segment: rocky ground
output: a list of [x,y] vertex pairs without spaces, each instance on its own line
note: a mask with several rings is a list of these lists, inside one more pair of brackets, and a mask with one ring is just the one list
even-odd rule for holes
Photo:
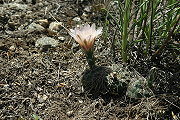
[[[155,66],[159,68],[160,79],[156,81],[155,95],[150,97],[133,100],[125,95],[121,96],[115,95],[100,95],[95,98],[90,97],[83,93],[81,85],[81,79],[83,71],[88,67],[83,53],[78,44],[76,43],[62,26],[63,25],[67,28],[72,28],[78,24],[89,22],[96,22],[97,26],[101,26],[101,23],[96,21],[101,20],[101,15],[95,7],[92,11],[92,1],[81,0],[0,0],[0,119],[5,120],[27,120],[40,119],[51,120],[99,120],[148,119],[174,119],[178,120],[180,116],[180,97],[179,90],[180,92],[179,76],[180,72],[178,72],[179,61],[172,58],[172,52],[166,52],[159,62],[155,63],[148,63],[142,60],[134,62],[130,65],[145,77],[152,66]],[[95,44],[95,56],[98,65],[104,66],[108,66],[114,63],[122,64],[117,51],[115,59],[111,49],[111,42],[109,41],[103,42],[100,37]]]

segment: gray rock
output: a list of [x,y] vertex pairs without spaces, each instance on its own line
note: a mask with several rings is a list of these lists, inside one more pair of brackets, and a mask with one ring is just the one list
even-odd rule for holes
[[67,114],[68,117],[69,115],[69,117],[73,115],[74,111],[72,110],[73,111],[69,111],[65,114]]
[[54,31],[59,31],[60,27],[62,26],[62,22],[52,22],[51,24],[50,22],[49,29],[49,30]]
[[[145,78],[141,76],[140,75],[140,74],[135,75],[140,77],[139,78],[135,78],[135,79],[132,78],[127,90],[127,95],[132,98],[140,98],[146,96],[151,96],[153,95],[153,91],[150,89],[153,89],[155,87],[154,82],[157,79],[158,75],[157,73],[159,72],[157,68],[156,67],[152,67],[149,72],[149,74],[147,78]],[[136,71],[135,73],[137,73]]]
[[9,47],[9,50],[14,51],[16,50],[16,47],[13,45]]
[[84,11],[89,12],[91,12],[92,6],[86,6],[84,9]]
[[61,41],[65,41],[65,37],[60,36],[60,37],[57,38]]
[[126,91],[127,96],[129,96],[131,98],[139,98],[148,97],[153,95],[153,91],[149,88],[148,84],[148,80],[138,73],[136,72],[138,71],[132,71],[132,72],[134,76],[135,77],[132,77],[127,89],[127,93]]
[[40,103],[42,103],[47,100],[48,96],[44,94],[42,95],[38,94],[37,97]]
[[28,27],[28,31],[31,32],[35,32],[33,31],[40,32],[41,32],[45,30],[45,28],[40,25],[35,23],[31,23]]
[[33,0],[26,0],[26,2],[31,4],[32,2],[33,4]]
[[24,4],[14,3],[7,3],[9,4],[5,4],[5,6],[9,6],[11,8],[15,8],[20,10],[24,10],[29,9],[29,6]]
[[56,47],[58,45],[58,41],[50,37],[43,37],[39,39],[38,39],[35,44],[36,47],[42,47],[47,46]]
[[81,20],[81,18],[80,17],[76,17],[72,19],[74,20],[72,21],[80,22]]
[[139,79],[135,79],[131,81],[127,89],[127,90],[126,94],[131,98],[139,98],[146,97],[154,95],[153,94],[149,87],[148,87],[146,82],[148,82],[144,79],[145,80]]
[[50,24],[49,23],[47,19],[39,19],[41,20],[37,20],[37,21],[41,26],[46,27]]
[[89,17],[89,15],[88,14],[84,12],[81,17],[83,20],[88,21]]

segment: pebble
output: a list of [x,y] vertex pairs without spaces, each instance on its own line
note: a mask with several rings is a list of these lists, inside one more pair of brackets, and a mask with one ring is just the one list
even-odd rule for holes
[[41,32],[45,30],[45,28],[44,27],[40,25],[35,23],[31,23],[28,27],[28,31],[31,32],[35,32],[33,31],[40,32]]
[[3,87],[6,89],[8,89],[10,86],[7,84],[6,83]]
[[86,21],[88,20],[89,15],[84,12],[81,16],[82,19]]
[[49,29],[49,30],[54,31],[59,31],[60,27],[62,26],[62,22],[52,22],[51,24],[50,22]]
[[80,22],[81,20],[81,18],[80,17],[76,17],[72,19],[74,20],[72,21]]
[[30,11],[30,10],[25,13],[30,14],[34,11]]
[[14,45],[10,46],[9,50],[14,51],[16,50],[14,49],[16,49]]
[[56,47],[58,44],[58,40],[56,40],[50,37],[43,37],[39,39],[38,39],[35,44],[36,47],[43,47],[49,45],[52,47]]
[[36,91],[42,91],[43,89],[39,87],[35,88],[38,90]]
[[47,100],[48,96],[44,94],[42,95],[38,94],[37,97],[40,103],[45,102],[43,101]]
[[83,102],[83,100],[78,100],[78,102],[82,104]]
[[59,40],[63,42],[65,39],[66,38],[61,36],[57,38],[59,39]]
[[4,5],[6,6],[6,5],[10,7],[8,8],[15,8],[21,10],[25,10],[29,8],[29,6],[24,4],[14,3],[9,3]]
[[44,94],[43,93],[42,98],[43,100],[47,100],[48,96]]
[[35,4],[36,2],[36,0],[26,0],[27,3],[31,4]]
[[84,11],[89,12],[91,12],[91,8],[93,7],[89,6],[86,6],[84,9]]
[[[44,103],[40,104],[37,104],[37,107],[43,107],[47,105]],[[39,119],[38,118],[38,120],[39,120]]]
[[43,7],[44,6],[42,2],[39,2],[38,5],[39,7]]
[[27,86],[31,87],[33,85],[29,80]]
[[74,111],[69,111],[65,114],[67,114],[67,116],[70,116],[68,117],[72,116]]
[[46,28],[49,24],[48,20],[46,19],[41,19],[37,21],[40,25]]

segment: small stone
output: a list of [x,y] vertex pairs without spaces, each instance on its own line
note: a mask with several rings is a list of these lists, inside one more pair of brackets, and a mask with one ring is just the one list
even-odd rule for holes
[[50,22],[49,29],[49,30],[54,31],[59,31],[60,27],[62,26],[62,22],[52,22],[51,24]]
[[44,6],[42,2],[39,2],[38,5],[39,7],[43,7]]
[[33,85],[29,80],[27,86],[31,87]]
[[35,32],[33,31],[40,32],[41,32],[45,30],[45,28],[44,27],[40,25],[35,23],[31,23],[28,27],[28,31],[31,32]]
[[129,83],[126,93],[126,95],[130,97],[131,98],[138,98],[147,97],[153,95],[151,90],[149,89],[147,85],[147,81],[144,79],[130,79],[133,80]]
[[57,38],[61,41],[64,41],[65,39],[66,38],[61,36]]
[[54,82],[50,81],[47,81],[47,83],[52,84]]
[[36,21],[42,26],[46,28],[49,24],[48,20],[46,19],[43,19]]
[[72,97],[72,93],[70,92],[68,96],[68,98]]
[[36,2],[36,0],[26,0],[27,3],[31,4],[35,4]]
[[36,91],[34,94],[35,97],[38,97],[38,93]]
[[65,114],[67,114],[67,116],[70,116],[68,117],[72,116],[74,111],[69,111]]
[[31,98],[31,102],[34,103],[37,101],[33,98]]
[[22,3],[22,0],[12,0],[16,3]]
[[6,83],[3,87],[6,89],[10,88],[9,87],[8,83],[7,85]]
[[[45,103],[41,103],[43,104],[37,104],[38,107],[44,107],[45,105]],[[39,119],[38,118],[38,120],[39,120]]]
[[10,46],[9,50],[14,51],[16,50],[15,46],[13,45],[11,46]]
[[56,47],[58,45],[58,41],[50,37],[43,37],[39,39],[38,39],[35,44],[36,47],[42,47],[50,45],[48,46],[52,47]]
[[86,6],[84,9],[84,11],[89,12],[91,12],[91,8],[93,7],[89,6]]
[[78,100],[78,102],[82,104],[83,102],[83,100]]
[[4,5],[10,6],[8,7],[10,8],[15,8],[21,10],[25,10],[29,8],[29,6],[24,4],[14,3],[9,3]]
[[81,16],[82,19],[86,21],[88,20],[88,16],[90,16],[84,12]]
[[80,22],[81,20],[81,18],[80,17],[76,17],[72,19],[74,20],[72,21]]
[[38,94],[38,96],[37,97],[40,103],[45,102],[43,101],[47,100],[48,96],[44,94],[42,95]]
[[35,88],[39,91],[42,91],[43,89],[39,87]]
[[13,31],[9,30],[4,31],[8,34],[13,34]]
[[44,94],[43,97],[42,95],[43,100],[47,100],[48,96]]

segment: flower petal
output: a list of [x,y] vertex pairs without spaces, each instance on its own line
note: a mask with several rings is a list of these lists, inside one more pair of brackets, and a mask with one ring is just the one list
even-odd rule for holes
[[95,32],[96,31],[96,27],[94,22],[91,26],[91,32]]
[[102,29],[104,28],[100,27],[96,30],[96,25],[93,23],[91,26],[87,23],[83,24],[85,25],[80,25],[80,26],[75,28],[74,30],[72,29],[71,28],[69,34],[79,43],[83,50],[84,49],[86,51],[88,51],[92,49],[94,45],[95,40],[98,36],[99,35],[102,33]]
[[102,32],[103,27],[99,27],[96,31],[96,34],[97,36],[101,34]]

